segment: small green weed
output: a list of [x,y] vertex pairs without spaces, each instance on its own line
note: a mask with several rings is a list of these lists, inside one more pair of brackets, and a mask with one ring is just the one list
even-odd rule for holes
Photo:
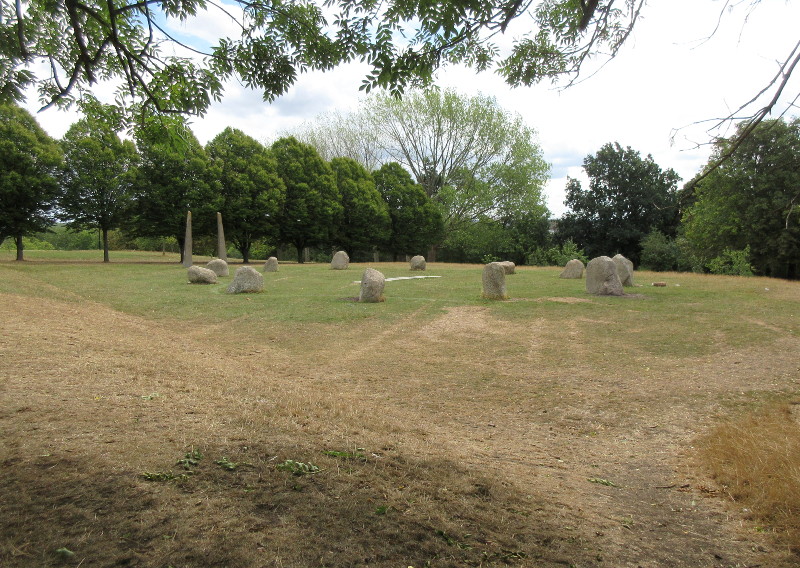
[[590,482],[595,483],[606,486],[613,487],[619,487],[619,486],[612,482],[606,479],[598,478],[588,478],[589,483]]
[[239,467],[248,466],[252,466],[252,464],[245,462],[234,462],[230,460],[226,457],[222,457],[220,460],[216,460],[214,463],[226,470],[231,471],[236,471]]
[[184,458],[177,461],[176,465],[182,466],[184,470],[190,470],[198,466],[200,461],[203,457],[203,454],[198,450],[192,450],[185,454]]
[[320,472],[320,468],[314,464],[308,463],[298,462],[294,460],[286,460],[275,467],[282,471],[286,471],[292,473],[293,475],[300,476],[314,474]]
[[324,451],[323,453],[328,456],[338,458],[344,460],[355,461],[359,461],[366,462],[367,460],[362,448],[358,448],[356,452],[342,451],[337,451],[333,450],[329,451]]
[[143,395],[140,397],[144,400],[151,400],[162,397],[159,393],[155,392],[152,393],[148,395]]
[[143,472],[142,476],[145,480],[154,482],[185,481],[189,479],[190,472],[177,475],[172,472]]

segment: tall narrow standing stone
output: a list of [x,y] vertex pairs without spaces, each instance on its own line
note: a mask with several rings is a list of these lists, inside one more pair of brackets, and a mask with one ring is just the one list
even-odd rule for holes
[[217,258],[227,261],[227,249],[225,241],[222,219],[222,216],[220,212],[217,212],[217,227],[218,233],[217,254]]
[[183,266],[187,268],[193,266],[192,253],[192,229],[191,224],[192,220],[191,211],[187,211],[186,227],[184,243]]

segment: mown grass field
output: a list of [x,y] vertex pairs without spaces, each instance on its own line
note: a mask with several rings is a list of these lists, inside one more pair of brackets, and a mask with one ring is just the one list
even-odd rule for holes
[[[100,263],[96,252],[28,251],[22,264],[0,256],[0,354],[0,426],[3,435],[0,516],[0,564],[12,566],[86,565],[189,566],[686,566],[797,565],[798,540],[791,501],[762,514],[725,474],[756,469],[731,465],[754,456],[754,447],[771,448],[760,463],[778,454],[789,456],[757,476],[786,479],[785,493],[798,493],[800,456],[792,460],[800,375],[800,283],[765,279],[639,272],[627,298],[598,298],[585,294],[583,281],[560,280],[556,268],[521,267],[507,279],[510,301],[493,302],[480,299],[481,266],[429,264],[428,279],[387,282],[384,304],[354,303],[363,264],[338,272],[319,264],[287,264],[265,278],[264,294],[225,295],[226,277],[216,286],[189,285],[175,255],[113,252],[111,264]],[[411,275],[405,263],[370,264],[389,277]]]

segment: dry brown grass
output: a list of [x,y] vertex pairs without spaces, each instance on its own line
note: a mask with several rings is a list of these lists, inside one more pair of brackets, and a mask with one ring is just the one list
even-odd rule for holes
[[[279,289],[251,299],[211,296],[208,288],[174,288],[184,310],[205,301],[195,312],[167,313],[115,298],[113,286],[98,273],[84,283],[84,273],[64,270],[55,278],[35,267],[3,271],[0,296],[0,565],[7,566],[231,566],[448,567],[467,566],[686,567],[797,566],[798,555],[774,545],[769,535],[711,490],[705,471],[692,466],[695,440],[716,424],[717,416],[734,414],[770,399],[796,399],[800,382],[797,354],[800,341],[789,305],[797,306],[797,283],[769,283],[779,301],[763,296],[763,280],[723,281],[755,297],[754,305],[727,309],[714,280],[680,275],[682,288],[644,290],[640,299],[599,299],[560,289],[556,271],[519,270],[510,289],[518,301],[491,305],[478,300],[480,275],[459,285],[455,267],[449,280],[476,297],[433,304],[412,296],[413,287],[398,288],[371,314],[350,321],[321,312],[318,321],[268,318]],[[321,473],[297,477],[275,467],[287,459],[317,465]],[[173,276],[138,266],[140,283],[168,286]],[[194,449],[204,454],[189,476],[176,462]],[[330,291],[331,303],[348,294],[349,282]],[[172,481],[147,481],[143,473],[172,473]],[[231,472],[214,463],[224,457],[243,465]],[[240,311],[233,317],[209,311],[222,304]],[[279,278],[291,278],[304,267],[285,267]],[[114,276],[129,282],[133,273],[121,268]],[[65,559],[56,553],[62,546],[75,554]],[[420,280],[432,294],[438,284]]]
[[748,413],[725,421],[702,439],[700,445],[700,454],[722,493],[731,499],[745,513],[745,517],[756,521],[761,529],[777,533],[781,541],[796,553],[800,551],[800,423],[797,418],[797,406],[782,404],[768,406],[754,413]]

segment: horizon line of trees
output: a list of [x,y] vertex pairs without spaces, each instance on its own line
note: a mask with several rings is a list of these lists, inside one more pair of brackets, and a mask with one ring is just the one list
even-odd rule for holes
[[[552,225],[541,202],[542,168],[535,165],[540,151],[529,146],[527,165],[514,171],[512,159],[483,171],[500,172],[512,181],[500,192],[472,190],[491,185],[478,166],[443,169],[417,155],[415,179],[406,167],[393,160],[371,170],[352,157],[323,158],[314,146],[287,135],[267,147],[238,130],[226,128],[203,148],[181,117],[150,116],[133,130],[133,141],[119,138],[120,118],[112,108],[98,104],[58,142],[49,138],[29,113],[13,105],[0,105],[0,165],[5,173],[0,184],[0,241],[11,236],[22,259],[23,235],[39,235],[59,219],[73,230],[96,229],[104,246],[104,260],[108,260],[108,231],[121,228],[125,241],[173,238],[182,252],[185,212],[192,209],[197,236],[215,234],[215,212],[222,212],[229,241],[247,263],[254,246],[260,252],[293,246],[301,263],[303,248],[344,249],[352,256],[380,251],[399,257],[437,248],[441,261],[480,262],[505,258],[521,264],[563,264],[565,255],[583,259],[621,253],[640,266],[656,270],[686,270],[796,278],[800,255],[800,121],[778,119],[763,122],[721,167],[714,160],[730,150],[731,140],[719,140],[705,172],[678,190],[679,175],[628,147],[609,142],[583,161],[590,185],[568,178],[565,215]],[[316,131],[305,130],[305,138],[316,137],[327,153],[334,133],[348,132],[359,153],[371,148],[357,136],[365,122],[348,131],[329,121]],[[432,97],[424,93],[411,101],[421,116],[443,103],[475,103],[449,92]],[[383,117],[399,108],[376,98]],[[407,108],[387,121],[410,120]],[[536,182],[526,185],[518,180],[533,171]],[[474,209],[462,206],[470,198]],[[492,110],[493,100],[481,101]],[[385,144],[371,149],[387,151]]]

